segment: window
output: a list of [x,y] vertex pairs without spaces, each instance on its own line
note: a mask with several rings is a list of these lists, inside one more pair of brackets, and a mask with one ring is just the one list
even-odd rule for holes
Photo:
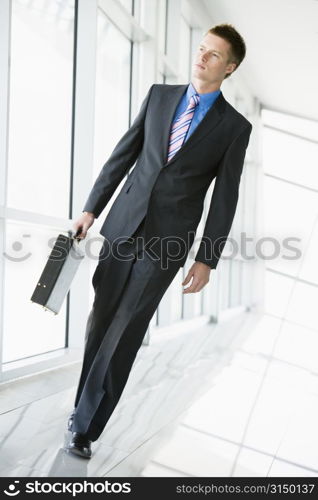
[[[262,115],[263,123],[263,159],[265,175],[264,196],[265,235],[274,238],[276,243],[276,255],[273,243],[269,242],[263,249],[267,256],[266,267],[266,312],[312,329],[316,327],[316,320],[313,305],[317,299],[318,287],[318,275],[316,263],[318,248],[318,231],[317,216],[318,194],[318,176],[315,164],[318,153],[318,135],[317,124],[311,121],[263,109]],[[287,246],[288,238],[294,238]]]
[[132,13],[133,9],[134,0],[119,0],[120,3],[126,8],[129,13]]
[[[95,180],[119,140],[129,127],[130,99],[131,43],[110,21],[101,9],[98,10],[97,51],[96,84],[95,91],[95,113],[94,136],[94,168],[93,175]],[[105,214],[108,212],[121,187],[123,180],[116,190],[112,198],[105,208]],[[98,261],[93,259],[90,266],[91,280]],[[90,301],[93,302],[94,292],[93,287],[90,285]],[[102,241],[97,249],[94,248],[94,256],[98,257],[98,251],[101,246]],[[99,218],[104,219],[104,214]],[[116,52],[112,48],[116,46]]]
[[190,27],[182,16],[180,19],[180,45],[179,68],[179,72],[182,77],[187,82],[190,76],[190,67],[191,45],[191,31]]
[[[16,216],[4,221],[5,235],[5,252],[3,261],[4,281],[3,349],[2,361],[6,363],[66,347],[66,301],[57,317],[48,311],[45,315],[40,306],[31,303],[30,298],[50,252],[49,240],[55,239],[61,230],[54,225],[50,216],[56,221],[60,218],[66,220],[69,214],[71,159],[74,14],[74,0],[53,1],[49,3],[44,0],[33,2],[12,0],[11,43],[9,83],[8,162],[7,205]],[[36,218],[43,220],[42,224],[34,222]]]
[[32,3],[18,0],[13,0],[12,5],[10,86],[9,121],[9,162],[7,203],[9,207],[59,217],[68,217],[69,207],[72,110],[73,56],[74,0],[53,1],[49,4],[44,0]]
[[[130,65],[131,45],[130,40],[123,36],[120,32],[108,19],[102,11],[98,10],[97,66],[96,77],[95,112],[95,123],[94,168],[94,177],[97,177],[103,165],[109,156],[118,141],[128,128],[129,122],[130,80]],[[112,49],[116,46],[116,52]]]
[[30,298],[36,285],[36,281],[39,277],[51,250],[47,243],[56,239],[60,231],[39,225],[26,224],[8,220],[6,226],[5,271],[4,275],[5,283],[4,312],[3,363],[9,362],[65,347],[66,335],[66,302],[64,302],[59,314],[55,315],[49,311],[45,311],[40,305],[31,302]]

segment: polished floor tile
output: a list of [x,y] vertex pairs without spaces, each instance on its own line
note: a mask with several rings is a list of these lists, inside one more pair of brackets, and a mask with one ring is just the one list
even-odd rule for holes
[[226,367],[216,380],[214,386],[191,407],[183,422],[188,426],[235,442],[240,444],[246,430],[246,425],[253,410],[255,400],[257,396],[261,382],[261,376],[243,368],[235,367],[228,368]]
[[65,449],[70,436],[65,436],[64,441],[57,444],[49,446],[43,449],[39,447],[23,459],[19,460],[20,465],[31,467],[35,467],[39,470],[43,471],[49,477],[99,477],[103,475],[115,465],[125,458],[126,454],[119,450],[115,450],[102,444],[101,442],[96,442],[92,443],[92,457],[88,460],[72,455]]
[[31,468],[19,465],[13,465],[6,467],[2,467],[4,466],[0,465],[0,477],[48,477],[45,473],[33,468]]
[[231,471],[232,465],[238,450],[238,446],[233,444],[181,426],[179,425],[170,441],[165,445],[154,455],[152,459],[161,465],[181,471],[181,473],[196,476],[206,476],[210,477],[217,476],[229,476]]
[[296,367],[300,367],[318,375],[317,353],[318,345],[317,331],[294,324],[285,321],[281,329],[280,335],[274,351],[275,358],[285,362]]
[[162,465],[155,462],[150,462],[147,466],[142,472],[140,475],[142,477],[192,477],[188,474],[185,474],[180,471],[163,466]]
[[294,415],[287,428],[281,443],[277,451],[277,458],[287,460],[298,466],[301,466],[312,470],[318,472],[318,434],[317,430],[318,414],[318,395],[313,394],[309,394],[304,396],[298,405],[297,411]]
[[34,397],[19,391],[15,388],[9,388],[1,389],[0,396],[0,414],[4,412],[8,412],[32,402],[35,398]]
[[278,460],[280,459],[275,459],[269,471],[268,476],[271,477],[317,477],[318,475],[318,471],[314,471],[310,469],[297,466],[284,461]]
[[36,400],[40,400],[49,396],[56,394],[69,388],[74,394],[74,385],[76,384],[78,377],[78,362],[76,365],[77,369],[75,370],[74,365],[72,365],[38,375],[30,376],[14,381],[5,383],[1,385],[0,398],[0,413],[11,411],[29,403],[32,403]]
[[236,477],[266,477],[273,461],[273,457],[269,454],[266,454],[243,447],[240,447],[232,467],[231,476]]
[[70,435],[66,430],[67,419],[74,401],[81,363],[58,370],[2,385],[0,393],[0,475],[13,477],[26,476],[70,477],[91,476],[105,477],[126,476],[174,476],[178,477],[197,476],[235,476],[308,475],[316,475],[318,468],[318,441],[316,427],[318,416],[318,380],[315,363],[316,341],[312,330],[300,328],[267,315],[247,313],[220,324],[212,324],[169,336],[169,331],[140,349],[121,399],[98,441],[92,443],[93,457],[88,461],[67,453],[65,448]]
[[272,356],[273,350],[277,341],[279,337],[280,331],[283,323],[282,320],[268,315],[263,315],[251,330],[249,335],[247,339],[246,339],[242,348],[245,352],[266,358],[268,360],[268,356]]
[[[178,421],[173,423],[173,424],[166,426],[150,438],[143,442],[143,444],[130,453],[122,460],[104,475],[108,477],[120,477],[124,476],[131,477],[150,477],[149,468],[153,468],[152,457],[157,454],[165,443],[169,443],[173,439],[174,433],[178,425]],[[166,464],[164,465],[156,463],[158,475],[158,467],[160,467],[160,473],[164,475],[164,470],[170,476],[191,476],[191,474],[187,474],[177,469],[172,469]]]

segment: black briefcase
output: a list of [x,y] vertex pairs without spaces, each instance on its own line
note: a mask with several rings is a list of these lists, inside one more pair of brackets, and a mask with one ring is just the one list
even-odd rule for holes
[[44,307],[45,310],[48,310],[57,315],[69,290],[73,279],[77,271],[79,266],[85,255],[80,245],[81,240],[75,239],[81,230],[79,229],[74,236],[70,230],[68,233],[70,235],[59,234],[36,286],[30,300]]

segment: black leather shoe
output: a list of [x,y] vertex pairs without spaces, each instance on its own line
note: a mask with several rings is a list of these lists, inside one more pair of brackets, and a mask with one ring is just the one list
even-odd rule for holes
[[68,419],[67,425],[68,431],[72,431],[72,426],[75,410],[73,410]]
[[91,458],[92,453],[91,446],[92,441],[90,440],[84,435],[77,432],[73,432],[72,437],[67,448],[68,451],[76,455],[80,456],[84,458]]

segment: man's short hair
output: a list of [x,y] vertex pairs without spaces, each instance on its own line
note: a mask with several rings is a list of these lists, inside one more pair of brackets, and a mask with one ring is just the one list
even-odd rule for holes
[[237,68],[241,63],[245,57],[246,53],[246,45],[244,40],[242,37],[234,27],[233,25],[229,24],[219,24],[209,29],[204,35],[213,34],[222,38],[228,42],[231,47],[230,51],[229,62],[235,62],[236,66],[232,73],[228,73],[224,78],[228,78]]

